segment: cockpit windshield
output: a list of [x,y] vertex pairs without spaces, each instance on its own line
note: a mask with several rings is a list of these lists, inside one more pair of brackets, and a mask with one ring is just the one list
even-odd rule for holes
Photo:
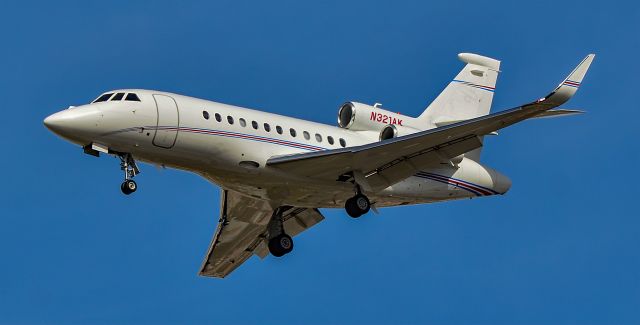
[[116,95],[111,98],[111,101],[117,101],[122,100],[123,96],[124,98],[124,93],[116,93]]
[[134,93],[128,93],[126,97],[125,98],[126,101],[140,101],[139,97]]
[[111,101],[120,101],[124,99],[126,101],[136,101],[140,102],[141,101],[137,94],[135,93],[127,93],[125,97],[125,93],[116,93],[114,96],[114,93],[105,93],[92,102],[93,103],[103,102],[108,101],[111,99]]
[[107,93],[102,95],[92,102],[94,103],[107,101],[113,94],[114,93]]

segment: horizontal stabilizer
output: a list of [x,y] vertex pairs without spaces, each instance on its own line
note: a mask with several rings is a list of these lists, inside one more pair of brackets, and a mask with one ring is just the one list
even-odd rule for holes
[[558,117],[569,116],[583,114],[586,112],[580,110],[560,109],[551,109],[553,110],[544,111],[534,117],[535,118],[547,118]]
[[495,59],[471,53],[458,53],[458,58],[462,61],[468,64],[473,64],[489,68],[496,71],[499,71],[500,61]]

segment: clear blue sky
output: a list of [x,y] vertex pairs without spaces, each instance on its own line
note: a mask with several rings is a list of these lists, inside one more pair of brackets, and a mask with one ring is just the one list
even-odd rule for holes
[[[6,1],[0,14],[2,115],[5,126],[1,167],[4,172],[0,200],[0,324],[635,324],[640,323],[640,217],[638,210],[638,96],[640,8],[637,2],[593,1],[414,1],[322,1],[310,3],[283,1],[166,2],[104,1],[53,2]],[[577,96],[566,107],[588,110],[588,114],[572,118],[529,121],[503,131],[486,143],[483,161],[513,178],[513,187],[506,196],[382,210],[382,214],[351,220],[340,210],[324,210],[327,220],[297,239],[295,252],[283,259],[250,260],[226,280],[197,277],[197,272],[215,227],[218,214],[218,188],[193,174],[143,165],[139,192],[128,198],[120,193],[121,172],[114,157],[93,158],[48,132],[41,123],[45,116],[68,106],[86,103],[105,90],[128,86],[164,90],[334,124],[338,106],[346,100],[379,103],[408,115],[418,115],[462,66],[455,55],[468,50],[503,60],[493,111],[510,108],[547,94],[588,52],[598,55]]]

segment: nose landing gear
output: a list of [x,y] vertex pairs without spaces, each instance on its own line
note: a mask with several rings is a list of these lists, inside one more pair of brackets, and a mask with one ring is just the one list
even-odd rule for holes
[[121,190],[124,194],[128,195],[136,191],[137,189],[137,185],[135,181],[131,180],[125,180],[121,185]]
[[132,155],[128,153],[121,153],[117,155],[121,162],[120,164],[121,168],[124,172],[125,176],[125,180],[121,185],[121,190],[125,195],[129,195],[137,190],[137,185],[135,181],[133,181],[133,177],[140,173],[140,171],[136,164],[134,159]]

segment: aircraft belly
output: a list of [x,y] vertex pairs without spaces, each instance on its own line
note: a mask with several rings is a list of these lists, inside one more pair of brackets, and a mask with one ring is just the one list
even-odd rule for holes
[[[203,174],[206,178],[223,187],[237,191],[253,197],[277,202],[281,204],[302,207],[326,208],[343,207],[345,200],[352,196],[354,189],[352,183],[322,182],[307,178],[299,178],[277,169],[261,168],[254,170],[247,170],[240,168],[231,171],[222,172],[212,170]],[[487,170],[482,166],[474,162],[461,163],[456,167],[445,166],[437,168],[424,170],[417,174],[376,193],[366,193],[377,206],[392,206],[435,202],[498,194],[490,187],[494,185]]]
[[396,197],[408,199],[418,199],[437,200],[447,198],[451,198],[464,197],[464,193],[462,193],[454,186],[413,176],[405,180],[395,184],[385,189],[380,193],[385,196],[392,197]]

